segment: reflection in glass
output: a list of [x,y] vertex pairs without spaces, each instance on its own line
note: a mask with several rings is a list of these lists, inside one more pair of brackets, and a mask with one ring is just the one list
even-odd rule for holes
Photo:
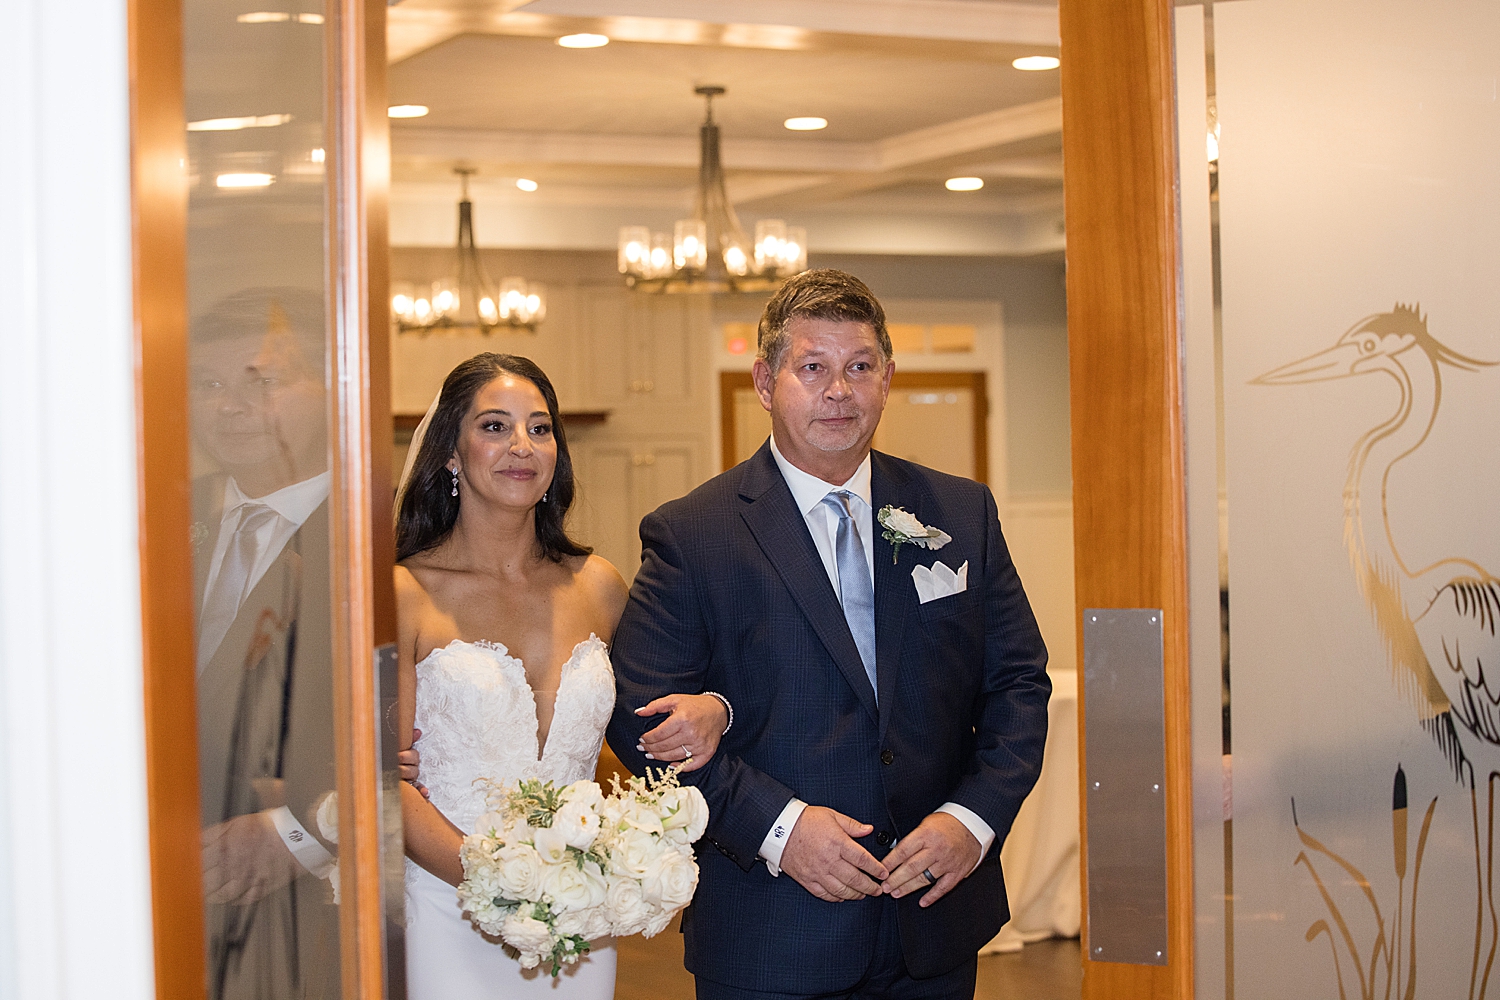
[[279,18],[244,18],[242,8],[217,0],[186,0],[184,12],[189,164],[190,417],[193,446],[193,538],[197,639],[199,756],[208,991],[209,998],[337,997],[340,993],[332,707],[328,520],[329,448],[324,267],[323,27],[321,14],[293,11]]

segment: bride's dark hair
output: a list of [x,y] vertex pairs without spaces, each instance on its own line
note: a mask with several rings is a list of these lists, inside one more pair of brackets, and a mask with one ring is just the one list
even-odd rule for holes
[[484,352],[461,363],[445,379],[438,403],[424,437],[399,506],[396,525],[396,557],[398,562],[437,546],[449,536],[457,520],[460,499],[452,495],[452,476],[446,466],[457,447],[460,429],[477,393],[496,378],[506,374],[532,382],[546,401],[558,453],[553,479],[546,492],[547,501],[534,506],[535,529],[544,557],[558,563],[566,556],[587,555],[593,551],[568,537],[564,521],[575,496],[574,474],[554,387],[542,369],[525,357]]

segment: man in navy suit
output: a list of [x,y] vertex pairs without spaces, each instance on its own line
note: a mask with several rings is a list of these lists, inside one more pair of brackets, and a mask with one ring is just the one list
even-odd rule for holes
[[[619,698],[608,735],[611,746],[637,772],[649,765],[639,742],[649,723],[631,710],[674,691],[715,690],[734,705],[731,726],[708,765],[684,777],[702,789],[711,810],[707,836],[699,845],[700,885],[683,921],[685,960],[703,1000],[793,996],[972,998],[979,950],[1009,917],[998,852],[1040,770],[1046,729],[1046,649],[1002,536],[995,500],[987,487],[870,450],[895,369],[883,310],[863,282],[841,271],[819,270],[795,276],[774,295],[761,319],[754,385],[772,420],[772,437],[753,457],[643,519],[643,561],[615,637],[613,654]],[[654,761],[691,755],[652,746]],[[921,542],[896,543],[930,528],[939,532]]]

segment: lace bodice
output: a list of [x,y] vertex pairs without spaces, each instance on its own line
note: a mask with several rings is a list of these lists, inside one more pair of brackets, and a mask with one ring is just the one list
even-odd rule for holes
[[524,778],[550,779],[560,785],[593,777],[606,726],[613,710],[615,697],[612,669],[605,642],[592,635],[576,645],[561,671],[553,718],[544,749],[539,750],[537,706],[521,660],[511,655],[502,643],[454,641],[432,652],[416,665],[416,727],[423,731],[419,742],[421,779],[430,791],[432,803],[467,834],[485,808],[486,786],[476,778],[489,778],[502,784]]

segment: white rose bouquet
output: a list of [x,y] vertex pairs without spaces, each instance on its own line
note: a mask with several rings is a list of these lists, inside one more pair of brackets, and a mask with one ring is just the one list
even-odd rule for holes
[[617,778],[608,798],[594,781],[579,781],[558,790],[553,782],[528,779],[507,787],[492,785],[489,802],[492,811],[482,815],[460,850],[466,878],[457,891],[465,912],[480,930],[498,937],[517,951],[524,969],[549,960],[553,976],[588,952],[589,941],[604,935],[658,934],[691,899],[699,876],[690,845],[704,834],[708,808],[698,789],[679,785],[675,768],[652,778],[631,778],[622,786]]

